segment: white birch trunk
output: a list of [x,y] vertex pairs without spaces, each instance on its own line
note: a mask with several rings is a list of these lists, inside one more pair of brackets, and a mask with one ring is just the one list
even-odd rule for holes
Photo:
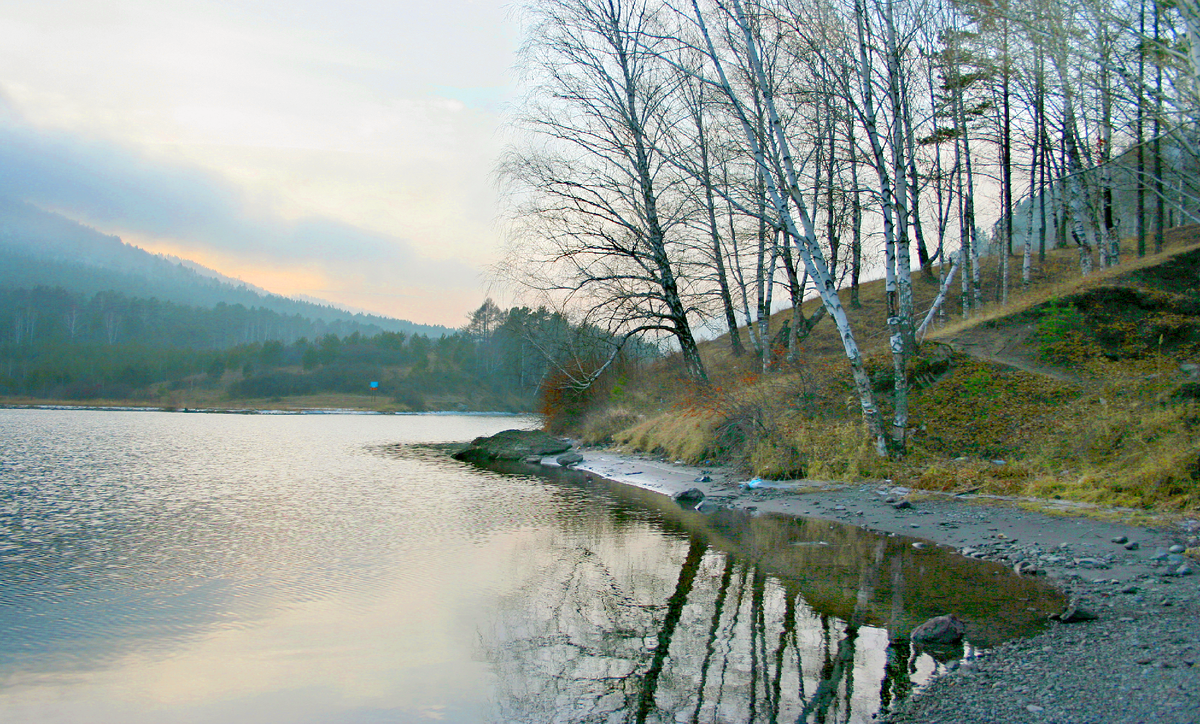
[[771,344],[770,329],[769,331],[771,309],[773,302],[774,281],[775,269],[778,258],[778,232],[776,232],[771,241],[769,260],[765,272],[764,280],[765,288],[763,305],[760,311],[760,336],[764,343],[761,369],[764,374],[768,372],[772,357],[774,353]]
[[[1022,263],[1022,284],[1027,287],[1031,282],[1034,212],[1035,214],[1034,191],[1035,179],[1031,179],[1037,171],[1033,170],[1031,176],[1030,194],[1028,207]],[[1035,165],[1030,169],[1036,169]]]
[[982,308],[981,276],[980,259],[980,248],[984,241],[984,234],[978,226],[974,227],[971,249],[972,305],[977,310]]
[[961,251],[955,254],[953,263],[945,277],[940,287],[939,292],[927,314],[916,332],[917,337],[923,339],[929,325],[937,313],[941,308],[952,284],[954,276],[959,267],[964,256],[963,252]]

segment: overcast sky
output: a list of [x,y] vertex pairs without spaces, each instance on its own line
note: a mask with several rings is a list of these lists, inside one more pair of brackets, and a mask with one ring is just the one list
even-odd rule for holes
[[519,40],[514,6],[505,0],[339,0],[152,0],[0,0],[0,190],[113,234],[144,248],[182,256],[279,293],[312,295],[350,306],[421,322],[459,326],[486,295],[484,270],[498,252],[497,197],[490,172],[503,143],[504,106],[512,97],[514,52]]

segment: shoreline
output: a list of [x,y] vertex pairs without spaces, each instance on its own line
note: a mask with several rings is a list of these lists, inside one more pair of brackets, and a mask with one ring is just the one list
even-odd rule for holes
[[[597,448],[575,448],[585,458],[572,469],[670,497],[696,487],[710,504],[759,513],[773,513],[834,521],[885,533],[919,538],[969,556],[1034,570],[1096,619],[1055,624],[1038,636],[1010,641],[950,669],[909,698],[880,713],[878,721],[911,724],[1017,723],[1021,722],[1194,724],[1200,721],[1200,574],[1200,562],[1168,552],[1172,546],[1195,547],[1200,539],[1200,520],[1159,518],[1151,525],[1083,516],[1083,512],[1130,518],[1138,511],[1108,510],[1057,501],[1038,501],[1044,510],[1027,510],[1028,501],[970,494],[955,495],[905,489],[886,482],[834,483],[807,480],[766,482],[762,488],[746,488],[747,480],[726,467],[701,468]],[[542,465],[559,467],[551,456]]]
[[31,410],[71,410],[125,412],[170,412],[174,413],[291,415],[350,415],[449,416],[454,415],[520,417],[535,414],[526,412],[451,410],[404,411],[382,410],[350,407],[340,408],[321,407],[301,408],[292,407],[280,408],[254,406],[240,407],[177,407],[157,405],[102,405],[51,403],[10,403],[0,402],[0,409]]

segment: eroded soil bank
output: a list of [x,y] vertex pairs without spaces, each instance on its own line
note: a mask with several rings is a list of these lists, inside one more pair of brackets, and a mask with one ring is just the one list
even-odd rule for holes
[[[1089,510],[1045,500],[1037,511],[1022,507],[1022,501],[967,495],[916,494],[888,483],[831,484],[811,481],[771,482],[756,488],[729,470],[700,468],[598,450],[583,450],[578,470],[670,496],[694,488],[704,492],[706,505],[840,521],[881,532],[922,538],[930,544],[955,548],[965,554],[1035,571],[1076,600],[1094,619],[1054,625],[1044,634],[998,646],[958,666],[912,698],[881,714],[881,721],[914,723],[1029,722],[1098,723],[1148,722],[1181,724],[1200,722],[1200,576],[1191,573],[1200,564],[1175,552],[1198,544],[1200,522],[1193,520],[1159,520],[1133,525],[1130,512]],[[542,464],[557,465],[552,457]]]

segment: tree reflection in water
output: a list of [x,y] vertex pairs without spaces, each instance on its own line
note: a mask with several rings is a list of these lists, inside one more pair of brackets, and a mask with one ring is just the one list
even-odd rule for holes
[[493,626],[480,642],[497,675],[495,714],[499,722],[869,722],[881,708],[906,695],[945,663],[909,646],[909,631],[930,616],[952,611],[970,622],[967,646],[991,646],[1007,638],[1030,634],[1061,601],[1047,586],[1015,576],[1002,567],[962,558],[948,551],[913,549],[911,541],[821,521],[727,513],[714,519],[671,509],[648,499],[640,503],[659,505],[663,520],[625,523],[617,543],[611,537],[549,533],[530,545],[559,547],[558,564],[514,575],[522,584],[505,596]]

